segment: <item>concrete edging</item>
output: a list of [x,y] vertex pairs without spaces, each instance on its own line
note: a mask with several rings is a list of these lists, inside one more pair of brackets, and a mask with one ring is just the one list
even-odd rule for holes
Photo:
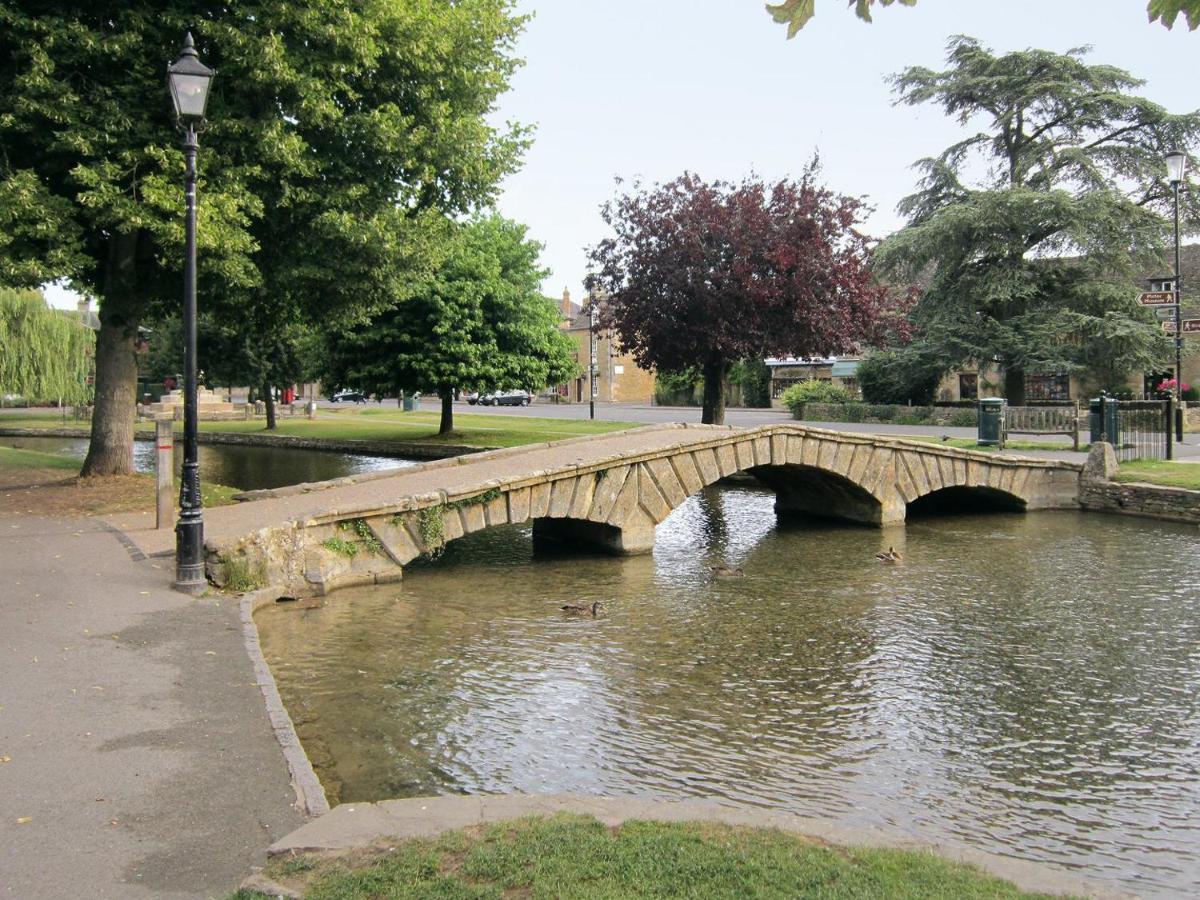
[[511,795],[425,797],[365,803],[344,803],[272,844],[267,851],[271,857],[303,852],[338,853],[391,840],[433,836],[448,831],[538,815],[547,816],[562,812],[590,815],[611,827],[633,819],[666,822],[705,821],[745,827],[770,828],[840,845],[931,852],[950,861],[966,864],[1012,882],[1025,891],[1104,898],[1121,898],[1131,896],[1056,867],[1001,856],[954,842],[930,842],[895,828],[846,826],[832,821],[755,808],[724,806],[712,801],[696,800],[665,801],[636,797],[588,797],[572,795]]
[[331,811],[326,795],[295,730],[294,725],[281,698],[272,672],[262,653],[258,630],[253,618],[254,611],[283,595],[279,587],[267,587],[243,594],[239,600],[244,646],[254,668],[256,682],[262,693],[267,714],[274,734],[287,763],[293,788],[296,794],[296,806],[308,816],[320,816]]

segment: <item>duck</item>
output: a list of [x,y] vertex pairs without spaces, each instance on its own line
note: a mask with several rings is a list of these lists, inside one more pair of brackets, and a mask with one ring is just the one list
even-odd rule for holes
[[900,552],[890,546],[886,552],[880,552],[875,554],[875,558],[881,562],[890,563],[895,563],[901,560],[902,556]]
[[561,610],[568,615],[589,615],[596,617],[601,606],[600,601],[595,601],[590,605],[566,604],[561,606]]
[[715,577],[744,577],[744,571],[740,568],[721,566],[710,567],[711,574]]

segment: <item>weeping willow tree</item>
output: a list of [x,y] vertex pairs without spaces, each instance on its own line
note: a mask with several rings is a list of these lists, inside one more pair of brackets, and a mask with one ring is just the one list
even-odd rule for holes
[[18,395],[30,402],[58,401],[60,405],[85,403],[91,399],[92,389],[88,382],[94,351],[95,339],[92,331],[71,314],[51,309],[40,292],[16,290],[0,287],[0,346],[5,349],[0,355],[0,395]]

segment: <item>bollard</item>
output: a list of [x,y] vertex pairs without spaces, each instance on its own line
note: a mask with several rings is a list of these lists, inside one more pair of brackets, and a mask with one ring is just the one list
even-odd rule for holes
[[156,529],[168,529],[174,526],[173,474],[174,470],[173,460],[174,438],[171,418],[159,417],[156,422]]
[[306,405],[306,411],[308,419],[315,419],[316,417],[317,405],[315,399],[310,398]]

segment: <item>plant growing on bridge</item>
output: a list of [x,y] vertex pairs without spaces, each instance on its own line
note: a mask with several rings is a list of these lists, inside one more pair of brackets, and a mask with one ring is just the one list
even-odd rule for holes
[[[417,511],[418,535],[423,545],[427,548],[425,554],[427,558],[434,559],[441,555],[446,544],[443,513],[447,510],[459,510],[472,506],[490,503],[502,496],[503,492],[498,488],[491,488],[479,494],[423,508]],[[392,518],[393,524],[403,525],[403,515],[398,514]]]
[[740,182],[705,182],[689,172],[668,183],[645,188],[640,185],[604,205],[603,217],[616,234],[589,251],[596,270],[587,285],[600,293],[600,324],[617,329],[620,342],[643,367],[674,371],[699,366],[704,378],[703,422],[721,424],[724,417],[724,381],[732,361],[773,356],[820,356],[843,353],[884,338],[898,324],[893,314],[899,306],[891,293],[872,279],[869,268],[871,242],[856,229],[863,210],[862,201],[835,193],[818,184],[819,165],[814,158],[798,181],[785,179],[769,185],[753,175]]
[[[1168,246],[1170,197],[1163,156],[1168,149],[1193,150],[1200,141],[1200,113],[1174,115],[1132,92],[1143,83],[1114,66],[1086,65],[1082,49],[1060,54],[1035,49],[996,56],[972,37],[955,37],[949,45],[947,70],[911,67],[892,79],[901,104],[935,103],[964,124],[980,122],[983,129],[919,164],[925,174],[918,191],[901,202],[909,224],[883,243],[876,254],[882,272],[900,281],[929,281],[912,315],[916,340],[897,351],[912,372],[943,371],[959,363],[999,361],[1005,370],[1005,395],[1014,406],[1024,404],[1024,373],[1092,370],[1103,383],[1117,380],[1129,371],[1156,369],[1170,345],[1148,311],[1137,306],[1135,283],[1151,268],[1170,271],[1157,252]],[[1185,227],[1200,220],[1200,191],[1183,191]]]

